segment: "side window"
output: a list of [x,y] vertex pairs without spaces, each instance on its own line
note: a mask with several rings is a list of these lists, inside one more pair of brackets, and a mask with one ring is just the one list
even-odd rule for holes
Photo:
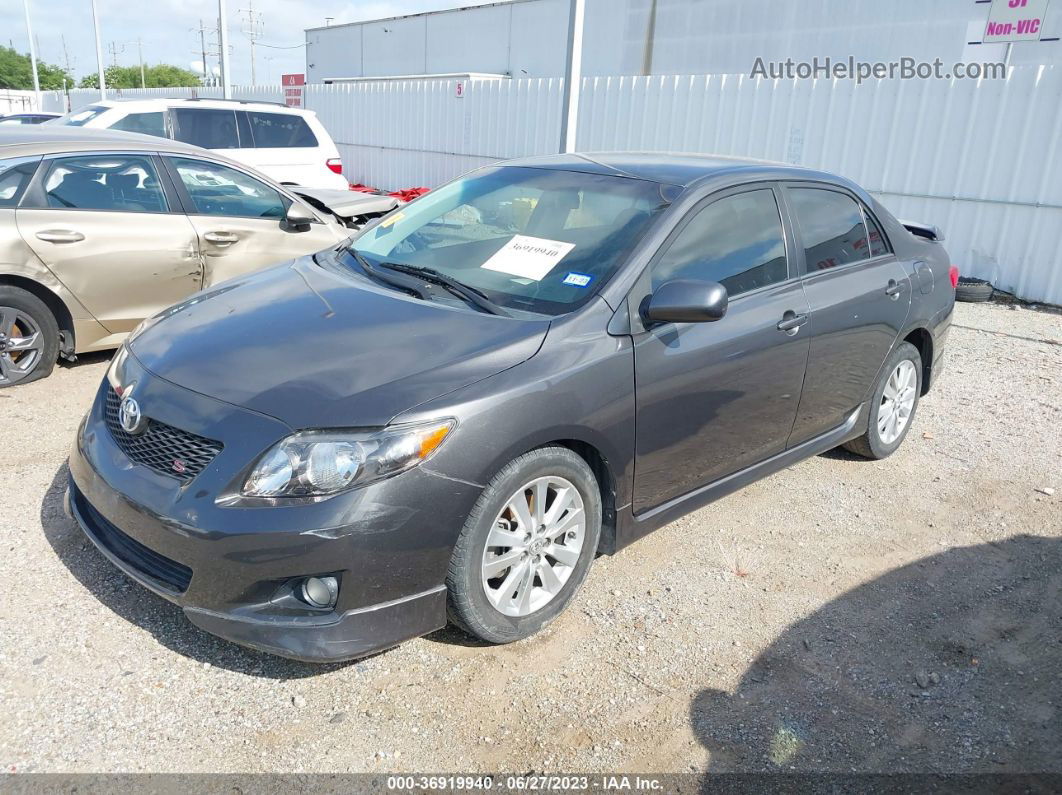
[[174,157],[172,161],[194,206],[196,214],[222,216],[262,218],[281,218],[285,215],[288,202],[280,193],[270,186],[238,170],[218,164],[200,160]]
[[783,230],[779,211],[772,189],[759,189],[730,196],[716,201],[701,210],[686,224],[653,267],[652,280],[653,290],[666,281],[686,279],[720,282],[732,297],[767,285],[787,280],[788,273]]
[[891,253],[888,243],[879,225],[871,213],[863,206],[863,212],[869,234],[869,239],[870,255],[872,258]]
[[250,123],[255,148],[274,148],[317,147],[318,142],[306,121],[300,115],[248,111],[247,115]]
[[172,110],[174,121],[174,137],[178,140],[208,149],[230,149],[239,148],[239,142],[235,112],[231,110],[188,108],[181,107]]
[[160,112],[132,113],[120,119],[111,125],[111,129],[162,137],[167,137],[164,113]]
[[26,187],[36,170],[41,160],[40,156],[32,158],[20,158],[0,159],[0,208],[11,208],[16,207]]
[[811,273],[845,265],[869,258],[866,231],[861,210],[856,201],[844,194],[831,190],[807,188],[790,188],[789,193],[804,243],[806,270]]
[[44,187],[48,208],[104,210],[115,212],[167,212],[168,206],[154,165],[150,157],[137,155],[94,155],[56,158],[47,165]]

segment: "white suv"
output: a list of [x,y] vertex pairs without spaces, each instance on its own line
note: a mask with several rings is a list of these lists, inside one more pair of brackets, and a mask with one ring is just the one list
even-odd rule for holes
[[280,183],[317,188],[347,189],[350,185],[342,175],[342,164],[337,147],[314,112],[266,102],[207,99],[149,99],[135,100],[101,101],[74,111],[49,123],[119,130],[170,138],[218,152],[255,168]]

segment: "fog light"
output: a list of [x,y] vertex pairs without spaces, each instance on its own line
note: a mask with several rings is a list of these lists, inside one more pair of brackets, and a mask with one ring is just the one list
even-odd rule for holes
[[329,608],[335,605],[338,594],[338,582],[336,577],[309,577],[304,580],[298,590],[300,598],[308,604],[317,608]]

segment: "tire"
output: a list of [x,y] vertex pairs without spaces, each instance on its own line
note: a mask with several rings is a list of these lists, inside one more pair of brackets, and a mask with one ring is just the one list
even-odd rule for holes
[[956,290],[956,300],[966,302],[973,302],[977,303],[989,301],[992,297],[994,292],[994,288],[988,281],[971,277],[960,277]]
[[[0,389],[30,382],[49,376],[54,367],[59,353],[59,331],[56,319],[47,305],[36,296],[23,289],[7,285],[0,285]],[[13,339],[24,341],[34,339],[33,347],[17,350],[10,349]]]
[[[582,458],[567,448],[550,446],[533,450],[508,463],[490,482],[472,509],[455,546],[447,577],[448,613],[452,622],[470,634],[490,643],[503,644],[523,639],[539,631],[566,608],[582,584],[596,554],[601,530],[602,507],[599,488],[591,469]],[[559,499],[569,500],[546,532],[551,534],[563,529],[557,543],[549,543],[547,536],[536,535],[529,541],[518,516],[508,507],[520,498],[522,487],[545,483],[546,520]],[[535,487],[523,491],[526,519],[534,519]],[[519,582],[529,576],[530,587],[524,588]],[[582,522],[579,526],[577,509],[582,504]],[[552,555],[563,552],[566,563]],[[548,583],[539,573],[552,574]],[[506,598],[516,587],[514,598]],[[513,564],[502,569],[510,558]],[[493,573],[487,568],[493,562]]]
[[[897,346],[887,360],[872,397],[867,430],[864,435],[844,443],[843,448],[868,459],[879,460],[888,457],[902,444],[914,421],[921,393],[923,368],[920,352],[911,344],[905,341]],[[888,408],[897,406],[894,401],[886,398],[886,390],[894,391],[897,382],[902,384],[904,397],[910,394],[909,410],[904,414],[905,398],[891,413]],[[896,427],[887,422],[882,430],[883,420],[888,420],[894,414],[898,415]],[[900,421],[905,415],[906,419],[899,428]],[[893,436],[893,432],[898,429],[897,435]]]

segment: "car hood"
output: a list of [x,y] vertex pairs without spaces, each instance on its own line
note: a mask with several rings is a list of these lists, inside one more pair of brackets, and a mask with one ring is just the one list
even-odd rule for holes
[[363,281],[360,277],[324,269],[308,257],[217,286],[168,310],[129,342],[130,351],[148,371],[182,387],[277,418],[293,428],[379,426],[415,406],[519,364],[537,352],[548,329],[549,321],[506,318],[407,297]]
[[319,209],[327,210],[342,218],[353,218],[363,215],[389,212],[398,206],[398,200],[393,197],[376,195],[347,190],[321,189],[292,186],[289,189]]

